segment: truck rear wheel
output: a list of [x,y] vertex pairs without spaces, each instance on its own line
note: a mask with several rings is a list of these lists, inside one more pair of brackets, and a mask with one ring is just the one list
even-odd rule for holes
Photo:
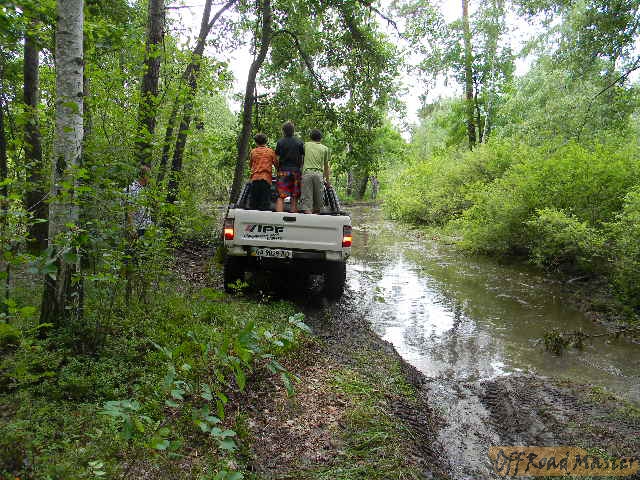
[[328,262],[326,266],[325,273],[324,295],[331,299],[339,299],[343,294],[346,281],[346,262]]
[[245,259],[241,257],[226,256],[224,261],[223,268],[224,288],[226,292],[231,292],[234,290],[228,286],[234,284],[239,280],[244,281],[245,263]]

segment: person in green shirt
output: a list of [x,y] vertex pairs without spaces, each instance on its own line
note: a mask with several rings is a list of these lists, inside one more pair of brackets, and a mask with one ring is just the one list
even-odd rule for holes
[[315,213],[319,213],[323,205],[323,180],[328,186],[330,171],[329,167],[330,153],[329,148],[321,143],[322,138],[322,134],[319,130],[315,129],[310,132],[311,141],[304,144],[305,153],[301,184],[300,210],[308,214]]

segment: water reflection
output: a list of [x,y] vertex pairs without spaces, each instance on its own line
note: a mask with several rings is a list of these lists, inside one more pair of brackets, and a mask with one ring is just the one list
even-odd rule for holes
[[582,382],[603,385],[640,401],[640,348],[622,339],[611,345],[600,339],[581,351],[572,350],[560,358],[549,354],[534,342],[547,330],[556,327],[566,330],[582,329],[588,332],[596,332],[599,328],[581,314],[568,306],[556,283],[526,268],[503,265],[489,259],[463,257],[452,249],[429,240],[417,240],[404,233],[394,223],[384,220],[380,211],[363,208],[352,211],[355,234],[352,260],[349,267],[349,285],[376,332],[394,345],[401,355],[428,376],[470,381],[518,372],[533,371],[539,374],[573,379]]

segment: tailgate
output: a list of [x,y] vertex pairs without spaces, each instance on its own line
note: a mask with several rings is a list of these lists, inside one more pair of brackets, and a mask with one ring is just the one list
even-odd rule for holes
[[342,250],[343,225],[349,224],[348,217],[310,214],[293,214],[285,212],[262,212],[234,209],[235,225],[236,237],[233,244],[237,245],[310,250],[319,250],[338,251]]

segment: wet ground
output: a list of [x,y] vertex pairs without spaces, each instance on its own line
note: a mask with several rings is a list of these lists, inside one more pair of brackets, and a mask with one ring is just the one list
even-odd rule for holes
[[560,356],[547,353],[538,342],[545,332],[555,328],[567,331],[582,330],[588,334],[605,331],[571,305],[559,282],[521,266],[502,265],[493,260],[463,256],[452,247],[404,232],[397,224],[384,220],[379,209],[353,208],[354,240],[353,255],[349,265],[349,284],[354,300],[366,315],[375,332],[394,345],[400,355],[428,377],[464,381],[478,381],[516,373],[531,373],[604,386],[632,400],[640,401],[640,346],[625,339],[600,338],[586,345],[582,351],[573,349]]
[[[401,359],[405,376],[418,392],[417,400],[391,399],[383,406],[412,431],[407,438],[413,463],[421,468],[426,478],[475,479],[495,478],[487,454],[490,445],[576,446],[615,456],[640,455],[640,411],[633,404],[640,400],[640,346],[626,339],[597,338],[580,350],[569,350],[560,357],[545,351],[538,339],[551,328],[599,333],[605,330],[576,308],[560,281],[519,265],[502,264],[494,260],[464,256],[448,245],[384,219],[381,210],[360,205],[351,209],[354,228],[354,246],[347,270],[348,287],[339,303],[328,302],[312,290],[288,296],[303,309],[319,343],[287,367],[304,379],[300,403],[294,409],[275,387],[259,387],[253,396],[260,399],[250,419],[255,428],[256,470],[266,478],[310,478],[300,474],[299,455],[291,455],[304,439],[322,439],[322,447],[304,447],[311,468],[324,468],[341,455],[339,446],[332,445],[341,435],[339,412],[333,420],[329,412],[341,410],[341,400],[329,396],[326,390],[308,387],[325,382],[326,372],[352,364],[360,352],[368,352],[373,372],[376,358]],[[313,425],[314,437],[300,436],[300,425]],[[282,405],[275,422],[269,422],[273,404]],[[272,441],[273,424],[278,424],[278,444]],[[607,394],[608,390],[626,400]]]
[[420,389],[440,422],[437,446],[445,451],[452,478],[491,477],[490,466],[487,456],[487,445],[578,445],[617,453],[638,454],[640,424],[636,418],[625,418],[620,412],[622,408],[606,395],[597,395],[601,386],[631,401],[640,401],[640,346],[626,339],[599,338],[587,344],[583,350],[571,350],[560,356],[546,352],[538,340],[545,332],[554,328],[599,333],[605,330],[571,305],[559,282],[521,266],[502,265],[493,260],[463,256],[452,247],[411,232],[383,218],[379,209],[357,207],[352,209],[354,229],[354,247],[348,270],[348,302],[363,316],[379,336],[393,345],[401,357],[425,376]]

